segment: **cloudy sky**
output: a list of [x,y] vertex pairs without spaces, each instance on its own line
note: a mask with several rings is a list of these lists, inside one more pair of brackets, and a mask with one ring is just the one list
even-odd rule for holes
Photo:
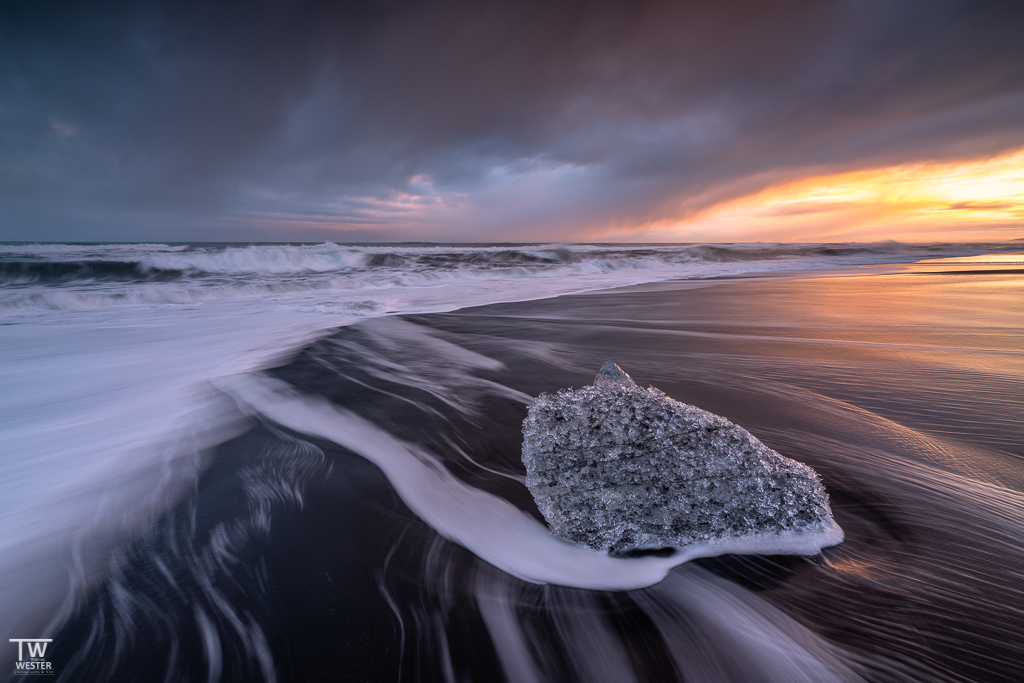
[[0,1],[0,240],[687,241],[1003,240],[1024,237],[1024,2],[871,0],[658,2],[452,1],[61,2],[6,0]]

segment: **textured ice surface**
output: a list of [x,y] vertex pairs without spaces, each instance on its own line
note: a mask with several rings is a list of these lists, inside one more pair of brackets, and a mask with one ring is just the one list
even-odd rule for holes
[[769,449],[745,430],[722,417],[672,399],[656,388],[641,388],[611,360],[603,365],[592,386],[538,396],[524,423],[523,460],[527,470],[526,483],[554,534],[590,547],[618,552],[755,538],[769,543],[773,537],[790,541],[802,536],[821,538],[821,547],[841,542],[842,532],[832,519],[828,498],[818,476],[811,468]]

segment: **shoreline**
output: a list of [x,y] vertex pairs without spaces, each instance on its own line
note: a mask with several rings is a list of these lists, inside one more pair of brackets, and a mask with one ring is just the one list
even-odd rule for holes
[[[55,652],[103,667],[111,652],[86,645],[91,631],[116,632],[119,618],[109,608],[122,590],[160,605],[159,610],[131,612],[135,625],[151,635],[131,645],[134,662],[166,656],[166,622],[183,624],[174,634],[191,648],[181,667],[202,675],[202,634],[193,625],[195,604],[229,622],[200,586],[218,586],[234,614],[249,613],[266,637],[260,656],[292,667],[282,680],[302,680],[317,673],[289,655],[300,641],[320,652],[318,672],[360,670],[370,680],[393,680],[396,648],[410,665],[441,674],[437,648],[414,643],[446,642],[457,670],[500,676],[501,622],[531,634],[533,616],[493,610],[526,597],[540,619],[627,618],[626,634],[653,629],[642,608],[677,584],[709,581],[744,610],[770,610],[816,643],[828,643],[848,663],[868,661],[879,671],[907,665],[925,680],[945,670],[1009,681],[1024,650],[1009,637],[1023,628],[1024,596],[1017,596],[1024,515],[1024,463],[1019,456],[1022,415],[1016,409],[1024,376],[1024,313],[1016,309],[1024,282],[1013,273],[948,277],[826,277],[813,276],[680,280],[437,313],[384,316],[337,329],[267,373],[304,395],[353,412],[395,440],[429,451],[460,484],[497,496],[537,519],[536,507],[521,481],[520,430],[528,397],[588,382],[604,360],[615,360],[639,382],[730,419],[782,454],[810,465],[822,475],[846,542],[824,550],[818,561],[736,555],[690,563],[653,588],[605,594],[583,612],[563,607],[571,589],[538,589],[505,574],[435,532],[405,506],[380,470],[344,447],[268,424],[220,446],[195,491],[132,546],[129,558],[55,640]],[[237,523],[250,531],[237,538],[225,567],[183,559],[173,546],[200,557],[217,552],[212,531]],[[236,671],[247,671],[257,652],[227,629],[217,631]],[[943,639],[951,621],[966,620],[973,632],[950,643]],[[574,647],[568,630],[545,647]],[[176,587],[160,580],[159,563],[171,568]],[[204,531],[196,537],[184,521],[192,516]],[[245,567],[267,567],[257,582]],[[461,515],[454,523],[473,526],[474,515]],[[257,491],[277,492],[274,498],[249,498]],[[195,602],[179,603],[181,590]]]

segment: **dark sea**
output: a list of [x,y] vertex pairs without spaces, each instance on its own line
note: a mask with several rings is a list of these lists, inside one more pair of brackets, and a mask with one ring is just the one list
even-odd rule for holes
[[[1024,242],[1003,244],[367,245],[309,244],[0,244],[0,631],[0,676],[60,681],[451,681],[571,682],[1022,681],[1024,671]],[[638,383],[728,418],[780,453],[812,466],[821,476],[846,540],[812,557],[730,554],[687,560],[684,552],[616,558],[550,535],[524,482],[521,422],[536,395],[588,384],[604,361],[617,361]]]

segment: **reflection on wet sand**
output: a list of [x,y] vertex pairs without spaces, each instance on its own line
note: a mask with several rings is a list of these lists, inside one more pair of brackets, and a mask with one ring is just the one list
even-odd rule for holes
[[[459,547],[459,533],[479,533],[474,515],[453,515],[443,538],[396,497],[388,478],[351,451],[344,438],[267,430],[225,444],[192,499],[166,524],[162,542],[146,541],[128,554],[118,574],[59,636],[66,671],[88,671],[117,649],[111,680],[142,680],[138,662],[176,649],[179,669],[200,676],[216,669],[237,679],[294,680],[358,673],[365,680],[929,680],[1015,680],[1024,649],[1015,635],[1023,628],[1024,461],[1022,454],[1024,375],[1024,273],[923,273],[669,283],[527,303],[504,304],[346,327],[270,373],[302,395],[328,402],[443,464],[466,487],[487,492],[536,517],[519,462],[524,397],[590,382],[594,368],[610,357],[622,362],[640,384],[654,384],[671,396],[726,416],[784,455],[806,462],[822,474],[847,541],[814,559],[729,557],[684,564],[657,586],[629,591],[592,591],[523,582]],[[235,529],[231,557],[245,557],[242,564],[192,562],[188,557],[217,557],[216,536],[174,521],[193,516],[207,529]],[[217,587],[201,621],[188,605],[158,598],[195,585]],[[218,506],[212,492],[234,488],[242,507]],[[159,566],[175,579],[145,582],[146,601],[130,597]],[[320,461],[326,464],[300,470],[287,463]],[[297,491],[272,498],[254,491]],[[129,636],[147,627],[148,639]]]

